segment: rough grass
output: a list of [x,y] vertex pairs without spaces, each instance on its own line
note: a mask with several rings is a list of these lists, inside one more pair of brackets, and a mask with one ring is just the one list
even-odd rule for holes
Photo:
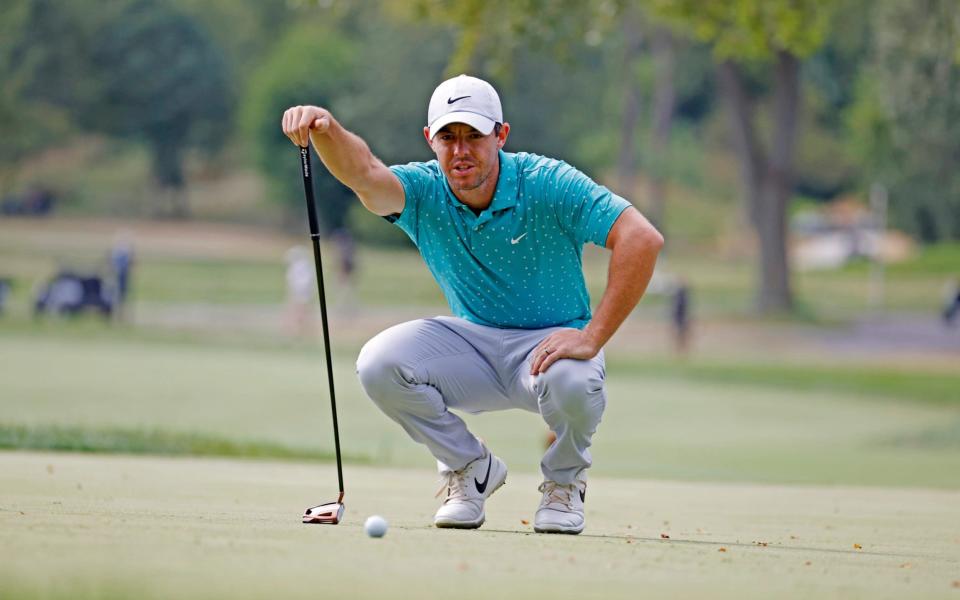
[[[205,456],[333,461],[335,457],[332,453],[286,446],[278,443],[234,440],[207,434],[177,432],[158,429],[134,429],[48,425],[15,425],[0,423],[0,449],[36,450],[92,453],[144,454],[171,456]],[[346,458],[350,463],[369,463],[369,458],[354,455]]]
[[888,367],[851,365],[835,366],[805,364],[705,361],[682,362],[651,359],[640,361],[624,361],[614,358],[607,366],[615,371],[620,369],[653,377],[665,377],[712,384],[737,384],[814,393],[846,393],[861,397],[938,404],[960,409],[960,373],[943,373],[919,372]]

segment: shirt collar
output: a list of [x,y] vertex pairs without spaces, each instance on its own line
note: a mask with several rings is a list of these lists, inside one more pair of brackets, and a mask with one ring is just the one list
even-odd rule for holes
[[517,184],[517,168],[516,161],[513,154],[509,155],[502,150],[498,150],[500,170],[498,180],[493,199],[490,206],[486,210],[493,212],[513,207],[517,204],[518,185]]
[[[518,168],[513,154],[507,154],[502,150],[498,150],[499,170],[498,179],[493,198],[489,207],[482,212],[481,216],[514,207],[517,203],[518,188],[517,179]],[[458,208],[469,210],[469,208],[458,199],[450,188],[449,183],[444,175],[443,180],[447,193],[447,199]]]

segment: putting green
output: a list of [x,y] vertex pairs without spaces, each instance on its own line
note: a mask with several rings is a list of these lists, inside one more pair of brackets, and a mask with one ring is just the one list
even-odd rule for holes
[[[304,526],[299,521],[303,507],[336,498],[332,466],[282,462],[6,452],[0,454],[0,587],[3,598],[182,597],[205,598],[467,598],[770,597],[957,597],[960,578],[960,493],[952,491],[689,483],[593,478],[588,498],[587,531],[579,537],[534,535],[528,523],[538,500],[534,474],[511,473],[507,485],[489,501],[487,524],[479,531],[446,531],[429,527],[435,501],[430,497],[436,477],[431,471],[348,467],[346,520],[341,526]],[[362,533],[363,518],[374,513],[386,516],[392,527],[384,539],[369,539]]]

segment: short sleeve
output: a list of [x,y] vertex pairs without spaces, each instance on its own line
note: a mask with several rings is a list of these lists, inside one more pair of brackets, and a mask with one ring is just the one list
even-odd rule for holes
[[388,221],[396,225],[410,237],[414,244],[418,244],[418,234],[417,234],[421,201],[425,195],[431,193],[431,185],[435,178],[433,170],[429,168],[429,163],[410,163],[402,165],[395,165],[388,167],[400,180],[405,193],[404,208],[400,214],[389,215],[385,217]]
[[562,228],[579,244],[590,242],[598,246],[605,247],[607,238],[611,228],[621,213],[632,205],[629,201],[613,193],[607,188],[598,184],[578,170],[562,162],[555,172],[555,190],[557,194],[555,205],[556,214]]

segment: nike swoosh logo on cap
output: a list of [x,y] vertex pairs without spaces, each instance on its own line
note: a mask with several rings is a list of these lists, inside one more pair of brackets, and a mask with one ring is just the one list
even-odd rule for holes
[[492,453],[488,457],[488,467],[486,475],[482,483],[475,478],[475,484],[477,489],[479,493],[483,494],[487,486],[492,465]]
[[460,100],[471,97],[472,96],[466,95],[468,96],[463,96],[455,98],[448,98],[447,102],[448,104],[452,104]]

